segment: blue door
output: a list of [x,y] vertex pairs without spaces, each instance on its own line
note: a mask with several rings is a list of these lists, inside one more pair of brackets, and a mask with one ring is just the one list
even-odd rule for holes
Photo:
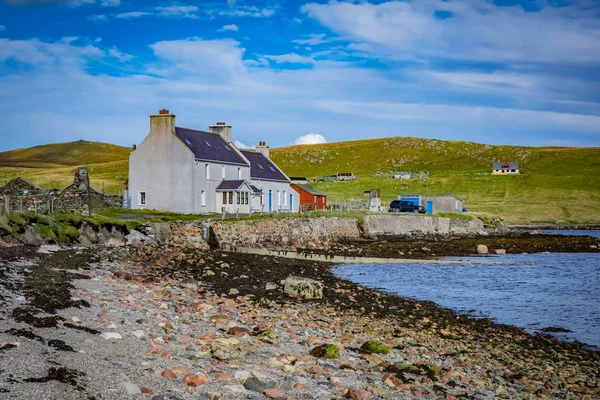
[[426,213],[428,214],[432,214],[433,210],[432,203],[432,201],[427,201],[426,204]]
[[291,194],[290,193],[289,198],[290,211],[293,211],[293,195]]
[[273,191],[269,190],[269,212],[273,211],[272,210],[272,192]]

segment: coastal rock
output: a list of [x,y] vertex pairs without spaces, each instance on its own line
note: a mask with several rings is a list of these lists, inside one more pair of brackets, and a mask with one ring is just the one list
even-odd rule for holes
[[334,344],[323,344],[325,345],[318,346],[312,349],[309,354],[312,356],[321,358],[336,359],[340,357],[340,354],[338,346]]
[[489,253],[488,247],[486,245],[481,244],[477,245],[477,250],[476,248],[477,254],[481,255],[485,255]]
[[136,245],[138,246],[142,244],[149,244],[153,242],[153,239],[152,239],[140,232],[136,230],[132,230],[129,234],[125,236],[126,244],[126,245],[130,246],[134,246]]
[[229,360],[241,360],[245,359],[248,355],[256,350],[256,346],[247,343],[243,343],[227,342],[222,339],[217,339],[211,348],[211,353],[213,357],[217,359],[222,361]]
[[267,389],[268,389],[268,385],[257,378],[255,377],[251,377],[247,379],[246,380],[243,385],[246,390],[262,393]]
[[496,249],[495,251],[497,255],[505,255],[506,253],[506,249]]
[[114,339],[122,339],[122,337],[119,333],[113,332],[107,332],[100,335],[100,336],[107,340]]
[[183,383],[189,386],[193,387],[197,387],[201,386],[205,384],[209,381],[209,378],[203,375],[189,374],[183,377]]
[[389,347],[382,343],[374,340],[368,340],[361,346],[361,350],[366,353],[373,354],[389,354],[391,351]]
[[312,279],[294,276],[288,276],[284,282],[284,292],[288,297],[303,299],[319,299],[323,298],[323,285],[322,283]]

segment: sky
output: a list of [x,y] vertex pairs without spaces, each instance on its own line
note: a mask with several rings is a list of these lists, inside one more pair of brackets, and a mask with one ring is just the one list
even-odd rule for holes
[[398,136],[474,141],[480,143],[543,146],[600,146],[600,0],[504,0],[307,1],[277,0],[151,1],[125,0],[0,0],[0,111],[4,119],[0,129],[0,151],[43,144],[79,140],[101,141],[128,146],[141,142],[149,130],[149,116],[165,108],[176,114],[177,126],[202,130],[220,120],[232,125],[233,138],[239,145],[254,146],[265,140],[270,147]]

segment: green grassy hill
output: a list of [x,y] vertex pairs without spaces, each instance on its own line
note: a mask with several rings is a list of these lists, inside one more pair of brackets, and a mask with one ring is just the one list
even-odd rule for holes
[[[272,158],[288,175],[295,176],[318,177],[343,172],[352,172],[360,178],[350,182],[320,182],[315,186],[329,195],[329,202],[365,203],[367,199],[361,194],[367,189],[381,188],[382,204],[387,204],[401,193],[434,194],[451,194],[462,198],[470,213],[496,215],[512,223],[549,222],[600,223],[600,148],[535,147],[495,146],[466,142],[433,140],[413,138],[397,137],[391,138],[314,145],[292,146],[272,150]],[[522,174],[515,176],[493,176],[490,174],[493,161],[519,161]],[[429,171],[429,180],[393,180],[393,174],[396,170],[419,171]],[[384,176],[375,176],[379,172]]]
[[[361,194],[368,189],[381,188],[383,205],[403,193],[438,194],[452,194],[462,198],[470,213],[477,215],[494,215],[512,223],[549,222],[600,223],[600,148],[535,147],[495,146],[465,142],[396,137],[390,138],[314,145],[292,146],[271,150],[272,159],[289,175],[316,178],[341,172],[352,172],[360,178],[350,182],[320,182],[315,186],[329,195],[329,203],[365,203],[367,199]],[[109,193],[119,193],[127,176],[129,148],[102,143],[79,141],[42,146],[0,153],[0,184],[19,176],[45,188],[64,188],[71,183],[77,166],[88,166],[92,185]],[[519,161],[522,174],[516,176],[492,176],[490,172],[493,161]],[[421,171],[429,172],[429,180],[397,180],[392,177],[395,170]]]
[[9,151],[0,153],[0,185],[19,176],[35,184],[45,188],[65,188],[73,182],[74,173],[77,167],[82,166],[88,167],[92,185],[98,189],[104,190],[108,193],[119,193],[128,174],[128,161],[130,148],[105,143],[84,141],[53,144]]

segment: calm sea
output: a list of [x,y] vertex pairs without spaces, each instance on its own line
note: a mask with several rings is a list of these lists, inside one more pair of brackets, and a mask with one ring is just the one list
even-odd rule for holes
[[546,234],[556,235],[577,236],[589,236],[593,237],[600,238],[600,230],[526,230],[525,232],[533,233]]
[[488,317],[500,323],[522,327],[532,333],[546,327],[559,327],[568,329],[573,332],[552,334],[563,340],[578,341],[600,349],[600,253],[554,253],[550,254],[533,254],[480,257],[453,257],[447,259],[534,262],[534,265],[503,265],[445,264],[344,265],[334,269],[337,276],[367,287],[380,289],[400,296],[433,301],[442,306],[453,309],[460,313],[469,313],[476,317]]

